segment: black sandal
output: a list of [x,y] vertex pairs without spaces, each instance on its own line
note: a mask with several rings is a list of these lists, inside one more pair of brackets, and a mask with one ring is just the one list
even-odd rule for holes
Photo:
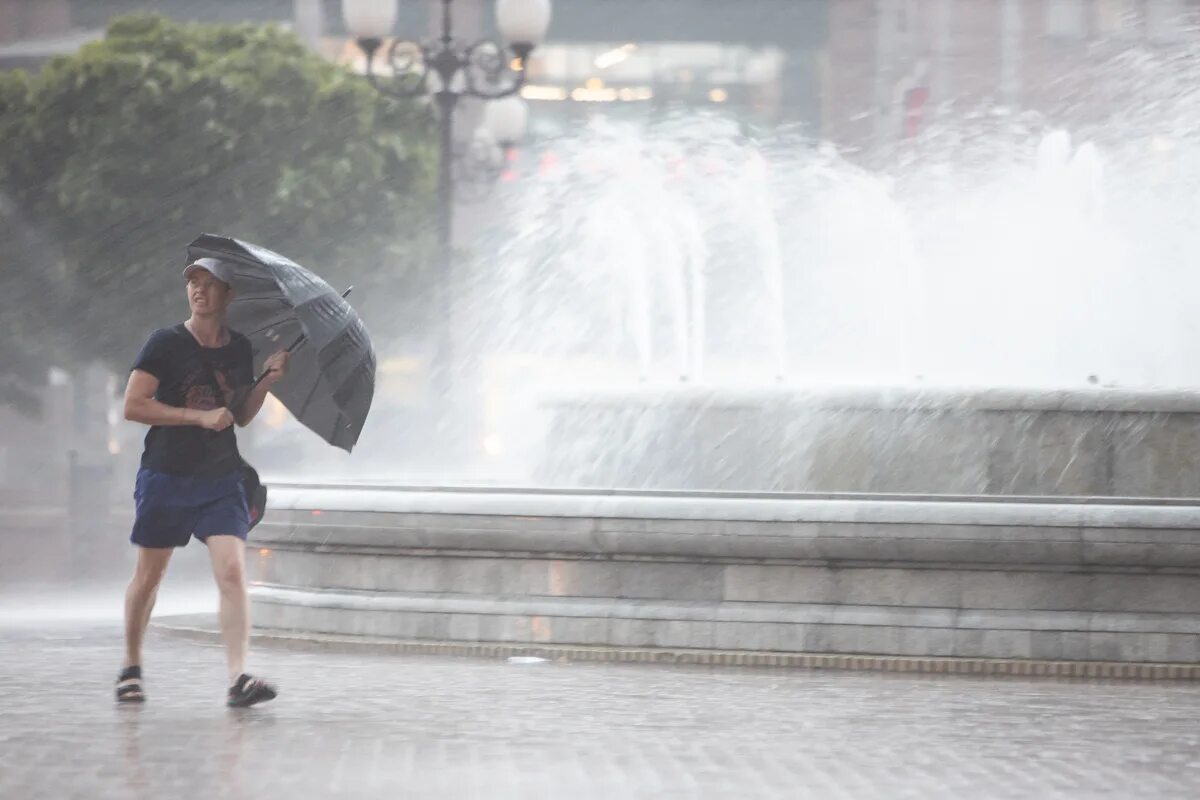
[[117,679],[116,690],[116,702],[121,703],[131,704],[145,702],[145,696],[141,684],[142,677],[140,665],[135,665],[124,668]]
[[274,699],[277,695],[277,690],[273,685],[262,679],[243,673],[237,679],[234,685],[229,688],[228,693],[227,706],[232,707],[243,708]]

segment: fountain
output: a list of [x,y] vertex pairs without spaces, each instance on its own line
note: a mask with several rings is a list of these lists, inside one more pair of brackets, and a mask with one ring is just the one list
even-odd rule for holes
[[[1165,192],[1144,161],[1058,131],[1023,127],[979,152],[915,155],[892,175],[873,174],[797,136],[754,141],[721,121],[691,118],[646,132],[603,126],[555,146],[559,168],[522,187],[523,215],[492,244],[478,318],[491,352],[522,353],[549,366],[520,430],[535,465],[523,490],[281,485],[260,539],[256,618],[268,627],[516,647],[557,646],[583,658],[612,650],[699,660],[749,658],[828,666],[853,653],[887,668],[1006,670],[1043,674],[1184,675],[1200,658],[1200,513],[1190,499],[1200,491],[1200,340],[1177,299],[1197,282],[1177,267],[1200,252],[1193,226],[1176,225],[1179,186]],[[555,386],[575,361],[605,378]]]
[[[607,271],[611,301],[574,330],[620,329],[614,307],[631,317],[639,384],[547,390],[540,399],[548,424],[533,480],[538,486],[1004,495],[1189,496],[1200,494],[1200,469],[1181,441],[1200,440],[1200,401],[1188,391],[1094,385],[1094,373],[1124,379],[1113,335],[1112,309],[1127,302],[1115,258],[1125,244],[1105,227],[1102,156],[1091,141],[1073,147],[1067,131],[1049,131],[1038,142],[1028,166],[985,183],[967,201],[980,205],[975,215],[944,218],[967,229],[973,251],[981,239],[995,241],[1007,262],[949,301],[973,306],[958,335],[970,335],[971,353],[944,349],[950,331],[927,324],[929,319],[961,314],[923,289],[955,281],[947,273],[964,258],[962,249],[947,249],[939,232],[919,228],[951,212],[947,207],[915,208],[880,180],[810,147],[773,145],[774,163],[754,144],[709,130],[702,141],[671,136],[636,147],[609,130],[580,146],[598,176],[583,187],[569,176],[534,191],[534,203],[579,214],[583,222],[548,230],[540,213],[524,219],[543,236],[520,233],[511,242],[508,262],[526,269],[534,260],[529,249],[552,253],[559,269]],[[1009,320],[1009,313],[1044,315],[1043,308],[1004,309],[1008,271],[1022,293],[1035,284],[1060,304],[1051,319]],[[790,251],[801,254],[791,286],[786,285],[778,254],[786,231]],[[1018,324],[1051,326],[1066,320],[1074,325],[1031,338],[1013,330]],[[979,213],[1017,227],[1001,236],[979,229]],[[558,323],[543,340],[571,347]],[[778,209],[770,207],[776,184],[791,188]],[[1012,373],[1011,383],[983,382],[981,373]],[[1071,319],[1075,303],[1092,306],[1089,317]],[[721,317],[725,301],[750,313]],[[1050,377],[1073,367],[1077,373],[1063,382]],[[951,198],[961,204],[963,186]]]

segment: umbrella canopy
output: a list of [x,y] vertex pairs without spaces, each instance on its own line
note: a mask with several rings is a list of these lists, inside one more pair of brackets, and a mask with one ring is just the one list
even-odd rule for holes
[[236,264],[233,285],[235,296],[228,312],[227,325],[250,339],[254,353],[256,373],[262,370],[263,361],[274,352],[295,345],[287,377],[272,388],[272,392],[299,421],[333,445],[350,452],[359,437],[373,399],[376,361],[373,348],[363,322],[342,295],[316,275],[274,251],[228,237],[202,234],[187,247],[188,264],[203,256],[222,259]]

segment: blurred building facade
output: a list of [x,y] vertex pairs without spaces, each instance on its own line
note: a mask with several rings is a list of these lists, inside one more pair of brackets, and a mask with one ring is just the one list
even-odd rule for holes
[[[1091,68],[1108,63],[1115,51],[1132,47],[1184,48],[1197,40],[1200,6],[1195,0],[738,0],[556,0],[549,41],[533,55],[525,97],[533,106],[534,132],[552,135],[595,114],[643,120],[676,108],[711,108],[757,126],[796,125],[811,135],[851,149],[885,147],[965,104],[1032,110],[1056,116],[1061,124],[1079,124],[1115,100]],[[0,68],[33,67],[100,35],[112,16],[150,10],[183,20],[279,22],[293,27],[306,41],[334,59],[352,63],[358,56],[342,25],[338,0],[0,0]],[[455,0],[456,21],[465,36],[492,35],[492,0]],[[428,33],[439,0],[400,0],[399,33],[417,38]]]
[[1119,54],[1141,51],[1176,52],[1195,47],[1200,38],[1200,4],[1186,0],[837,0],[829,5],[829,36],[824,49],[821,120],[822,137],[850,149],[880,149],[921,132],[926,127],[970,109],[1035,112],[1062,126],[1082,126],[1093,122],[1129,101],[1130,84],[1115,72]]

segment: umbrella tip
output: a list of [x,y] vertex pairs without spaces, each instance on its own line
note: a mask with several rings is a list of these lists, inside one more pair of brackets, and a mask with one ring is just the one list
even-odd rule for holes
[[341,294],[342,298],[346,298],[353,290],[355,286],[351,285]]

